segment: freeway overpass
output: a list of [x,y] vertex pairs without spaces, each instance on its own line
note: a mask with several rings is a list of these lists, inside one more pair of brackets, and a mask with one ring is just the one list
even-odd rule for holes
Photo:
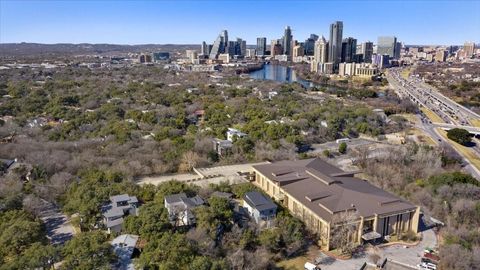
[[435,125],[433,126],[440,128],[444,130],[449,130],[455,128],[459,128],[467,130],[470,133],[477,136],[478,135],[480,135],[480,128],[471,126],[457,125],[453,124],[441,123],[437,123],[435,122],[431,124]]

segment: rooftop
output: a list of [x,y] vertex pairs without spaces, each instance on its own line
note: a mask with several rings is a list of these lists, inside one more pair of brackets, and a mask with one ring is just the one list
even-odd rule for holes
[[134,196],[130,196],[127,194],[122,194],[120,195],[111,196],[110,198],[110,201],[115,204],[115,203],[120,202],[128,201],[130,203],[137,203],[138,201],[138,199]]
[[358,214],[364,217],[370,217],[376,214],[384,214],[407,210],[414,210],[416,207],[408,202],[373,185],[364,180],[354,177],[355,172],[346,172],[320,159],[317,158],[294,161],[282,161],[269,164],[259,165],[253,166],[257,171],[267,177],[308,208],[326,221],[331,221],[333,214],[341,211],[356,210]]
[[190,198],[189,199],[185,193],[177,193],[179,194],[174,194],[166,196],[165,197],[165,201],[169,204],[175,205],[176,204],[183,204],[187,209],[201,205],[205,204],[204,203],[203,199],[197,195],[197,196],[192,197]]
[[251,192],[247,192],[244,196],[244,200],[251,206],[254,207],[259,211],[267,210],[268,209],[277,208],[277,205],[270,199],[265,196],[261,193],[257,191],[249,191]]

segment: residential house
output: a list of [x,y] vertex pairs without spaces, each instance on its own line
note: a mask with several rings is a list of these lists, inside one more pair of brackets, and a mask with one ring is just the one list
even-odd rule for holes
[[115,269],[122,270],[134,270],[135,268],[132,259],[139,237],[140,236],[128,234],[124,234],[115,238],[111,243],[114,252],[117,258],[117,261]]
[[118,233],[122,230],[123,220],[124,217],[130,215],[138,215],[138,199],[134,196],[130,196],[126,194],[111,196],[110,199],[110,203],[104,207],[102,211],[104,219],[104,225],[106,226],[108,233],[114,232]]
[[192,211],[194,208],[204,204],[203,199],[198,196],[188,198],[185,193],[180,193],[176,194],[165,196],[165,206],[168,212],[170,222],[175,226],[189,226],[195,224],[196,222],[194,214]]
[[247,209],[248,213],[252,219],[254,219],[257,224],[264,222],[268,222],[274,220],[276,214],[277,206],[272,200],[261,193],[257,191],[248,192],[244,195],[243,202],[243,206]]
[[247,134],[240,131],[236,129],[232,128],[228,128],[227,133],[227,140],[231,142],[233,142],[233,141],[235,137],[240,138],[247,136]]
[[393,234],[398,235],[407,231],[418,232],[420,208],[361,179],[354,177],[356,172],[346,172],[318,158],[293,161],[282,161],[266,164],[252,166],[255,174],[254,184],[259,187],[289,210],[295,216],[302,220],[310,231],[318,236],[318,244],[327,250],[335,247],[330,241],[333,230],[347,220],[342,217],[349,217],[349,222],[355,224],[356,232],[349,235],[348,240],[359,244],[364,242],[386,237]]
[[230,152],[233,145],[232,141],[214,138],[212,142],[213,142],[213,150],[220,156],[224,156],[228,154]]

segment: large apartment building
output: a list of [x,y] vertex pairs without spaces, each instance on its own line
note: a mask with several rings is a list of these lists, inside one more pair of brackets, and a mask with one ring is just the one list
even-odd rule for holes
[[339,224],[342,216],[349,214],[354,217],[356,232],[349,236],[350,241],[359,243],[409,231],[418,232],[418,227],[420,208],[371,184],[364,180],[354,177],[355,172],[346,172],[320,159],[308,159],[295,161],[284,161],[252,166],[255,174],[254,184],[259,187],[270,196],[285,207],[289,209],[292,214],[302,220],[310,231],[318,236],[318,242],[324,250],[333,248],[330,240],[333,228]]

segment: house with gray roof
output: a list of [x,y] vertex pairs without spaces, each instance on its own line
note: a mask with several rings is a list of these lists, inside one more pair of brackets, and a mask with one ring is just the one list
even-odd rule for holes
[[124,234],[119,236],[112,240],[111,245],[115,254],[117,258],[117,261],[113,268],[120,270],[134,270],[135,268],[132,259],[133,253],[134,253],[139,236],[135,235],[128,234]]
[[123,222],[123,218],[128,215],[138,215],[138,199],[134,196],[130,196],[126,194],[111,196],[110,199],[110,203],[103,207],[102,212],[103,219],[104,224],[107,229],[108,233],[115,232],[120,232],[122,228]]
[[231,152],[233,145],[232,141],[219,139],[217,138],[215,138],[212,140],[213,144],[213,150],[220,156],[224,156]]
[[356,172],[346,172],[318,158],[293,161],[283,161],[253,166],[255,175],[254,184],[285,207],[289,209],[292,214],[303,221],[308,229],[319,236],[319,245],[326,249],[332,248],[330,241],[332,229],[342,223],[342,217],[351,216],[356,224],[357,232],[349,238],[357,244],[391,235],[409,231],[418,232],[420,208],[361,179],[355,177]]
[[243,205],[247,210],[251,218],[258,224],[265,222],[270,223],[270,221],[274,220],[276,215],[277,206],[272,200],[261,193],[257,191],[250,191],[245,194],[243,198]]
[[184,193],[174,194],[165,196],[165,206],[169,214],[169,219],[173,226],[189,226],[195,224],[196,222],[194,214],[192,210],[196,207],[204,204],[203,199],[198,196],[190,197],[190,198]]

